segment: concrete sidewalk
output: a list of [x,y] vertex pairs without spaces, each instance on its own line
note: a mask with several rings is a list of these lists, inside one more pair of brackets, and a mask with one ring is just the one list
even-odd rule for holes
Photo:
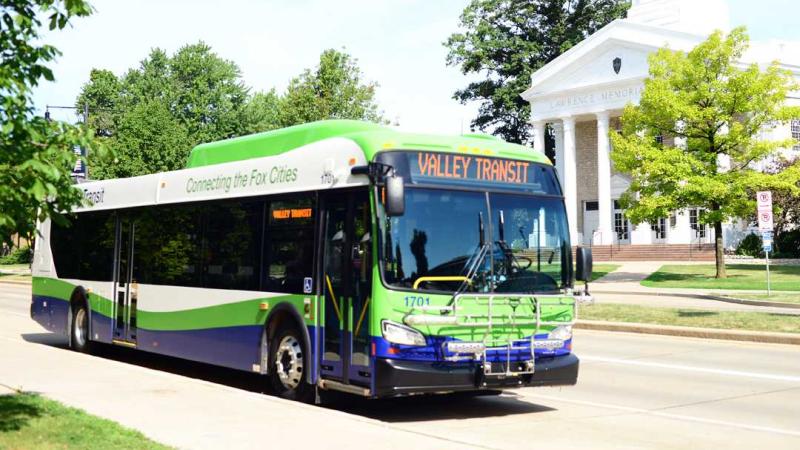
[[477,448],[471,444],[418,432],[383,422],[341,412],[297,403],[213,383],[97,357],[78,354],[53,344],[63,340],[41,329],[26,316],[6,311],[0,321],[0,384],[10,388],[40,393],[48,397],[138,430],[156,441],[180,448],[288,448],[327,448],[340,450],[358,442],[371,446],[394,449],[442,449]]

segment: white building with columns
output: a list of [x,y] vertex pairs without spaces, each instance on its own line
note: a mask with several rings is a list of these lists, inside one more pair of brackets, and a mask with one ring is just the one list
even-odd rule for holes
[[[629,185],[628,177],[614,171],[610,159],[609,131],[620,128],[619,119],[625,104],[638,102],[648,73],[648,56],[660,48],[689,51],[716,29],[729,30],[727,3],[723,0],[633,0],[626,19],[615,20],[532,74],[531,87],[520,95],[531,104],[531,121],[534,127],[534,149],[544,152],[546,125],[554,131],[556,167],[561,180],[569,217],[573,245],[646,244],[689,244],[714,242],[713,229],[698,224],[698,208],[689,208],[679,211],[655,224],[641,224],[634,227],[625,219],[617,201]],[[741,62],[765,65],[776,59],[800,80],[800,44],[774,41],[764,43],[752,42],[750,49]],[[800,120],[762,132],[769,139],[800,138]],[[734,247],[747,231],[744,224],[727,224],[724,229],[725,247]],[[800,92],[794,92],[787,98],[788,103],[800,104]],[[679,141],[666,144],[680,145]]]

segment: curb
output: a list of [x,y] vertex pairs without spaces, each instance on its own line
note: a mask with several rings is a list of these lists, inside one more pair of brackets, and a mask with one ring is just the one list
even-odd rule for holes
[[598,294],[629,295],[646,295],[659,296],[676,297],[719,301],[729,303],[741,304],[753,306],[776,307],[794,309],[800,309],[800,304],[779,302],[761,301],[748,300],[742,299],[705,294],[670,293],[668,292],[656,292],[616,291],[606,291],[593,289],[593,293]]
[[624,332],[698,338],[752,342],[800,345],[800,334],[717,329],[692,327],[659,325],[639,323],[613,322],[586,320],[578,320],[574,327],[578,329]]

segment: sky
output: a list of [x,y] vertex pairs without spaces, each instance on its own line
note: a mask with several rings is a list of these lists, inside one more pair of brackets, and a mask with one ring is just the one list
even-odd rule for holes
[[[92,16],[75,20],[71,28],[46,34],[43,40],[60,48],[62,55],[53,66],[56,82],[39,85],[34,94],[34,103],[41,113],[47,105],[73,105],[92,68],[109,69],[119,76],[145,58],[152,48],[159,47],[171,53],[186,44],[204,40],[220,56],[236,63],[241,69],[244,82],[254,91],[283,90],[291,78],[316,64],[321,51],[330,48],[343,49],[356,58],[365,78],[378,83],[377,100],[386,117],[406,131],[458,134],[469,131],[469,123],[476,114],[478,104],[460,105],[451,95],[473,79],[446,65],[447,50],[442,44],[450,34],[458,31],[458,17],[470,0],[172,0],[145,0],[133,1],[89,0],[96,10]],[[796,11],[797,0],[729,0],[731,25],[747,25],[752,40],[782,39],[800,41],[800,32]],[[74,121],[75,117],[71,112],[55,110],[53,118]]]

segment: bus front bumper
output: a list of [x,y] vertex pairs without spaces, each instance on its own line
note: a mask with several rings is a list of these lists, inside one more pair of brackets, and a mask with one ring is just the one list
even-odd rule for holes
[[484,389],[506,389],[533,386],[545,386],[576,385],[580,360],[573,354],[567,355],[547,358],[541,357],[536,360],[534,374],[530,375],[485,378],[480,376],[480,366],[476,363],[456,364],[436,362],[411,361],[392,359],[376,359],[375,397],[387,397],[410,394],[461,391],[472,391]]

